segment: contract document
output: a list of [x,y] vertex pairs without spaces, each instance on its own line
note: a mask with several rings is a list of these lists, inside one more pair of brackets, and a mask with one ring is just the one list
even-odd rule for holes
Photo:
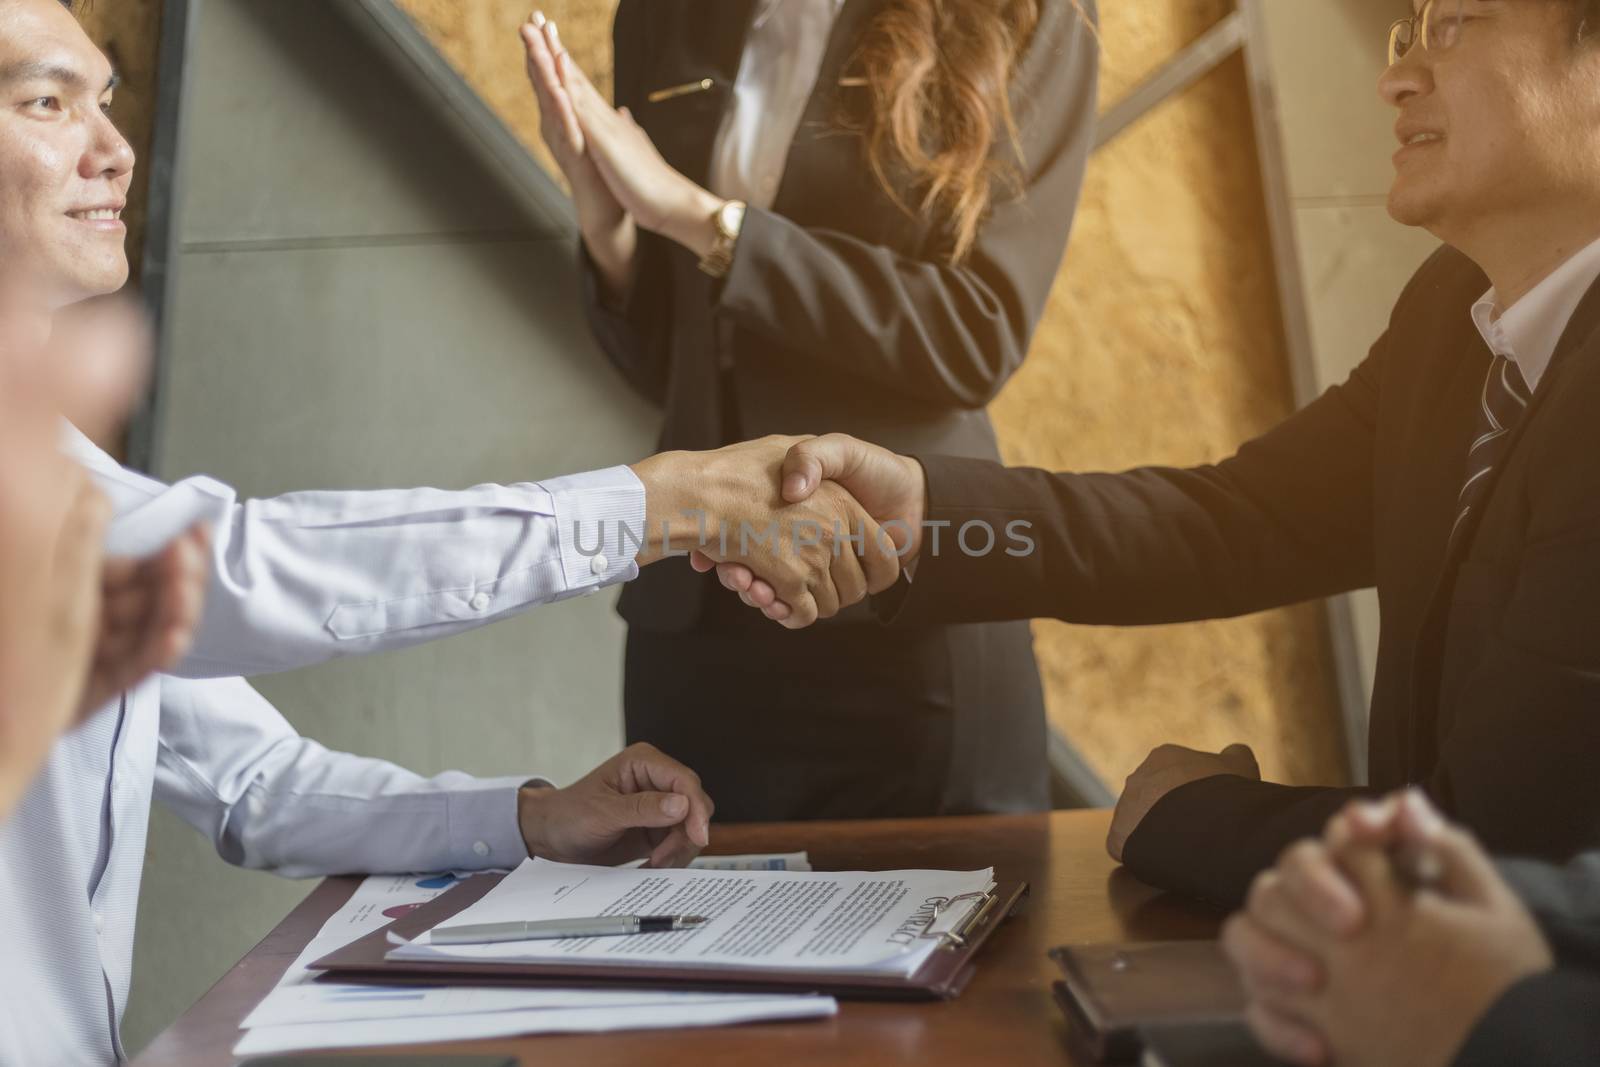
[[[309,963],[358,937],[376,931],[473,875],[447,874],[370,876],[300,954],[273,991],[240,1024],[246,1032],[233,1051],[236,1056],[262,1055],[317,1048],[341,1048],[498,1037],[523,1034],[712,1026],[764,1020],[827,1017],[838,1010],[832,997],[693,993],[656,990],[503,989],[441,984],[426,986],[390,987],[317,981]],[[793,857],[752,856],[736,858],[755,865],[791,861]]]
[[474,924],[609,915],[699,915],[710,920],[698,928],[656,934],[434,946],[430,931],[387,952],[392,960],[522,964],[533,963],[587,963],[619,966],[718,968],[740,973],[801,975],[812,973],[911,976],[940,945],[941,938],[982,903],[995,884],[992,869],[969,871],[807,872],[626,869],[560,864],[531,858],[438,929]]

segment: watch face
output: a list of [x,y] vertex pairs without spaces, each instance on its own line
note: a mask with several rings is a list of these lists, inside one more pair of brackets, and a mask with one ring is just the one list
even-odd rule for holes
[[721,207],[718,216],[718,227],[726,236],[735,237],[739,234],[745,212],[746,206],[742,201],[729,201]]

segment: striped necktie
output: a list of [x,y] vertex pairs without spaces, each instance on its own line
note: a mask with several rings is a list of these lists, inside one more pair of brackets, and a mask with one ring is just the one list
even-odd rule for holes
[[1469,527],[1468,516],[1481,511],[1485,502],[1492,472],[1505,456],[1514,429],[1527,408],[1531,395],[1520,370],[1515,363],[1504,356],[1496,354],[1491,361],[1481,393],[1477,430],[1467,452],[1466,477],[1458,496],[1457,516],[1449,538],[1449,548],[1454,550],[1458,538]]

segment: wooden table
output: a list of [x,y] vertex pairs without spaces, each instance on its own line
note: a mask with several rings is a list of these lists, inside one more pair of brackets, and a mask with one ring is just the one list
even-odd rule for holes
[[[426,1048],[521,1053],[523,1064],[581,1064],[585,1067],[813,1063],[882,1067],[888,1063],[964,1065],[999,1060],[1013,1065],[1074,1063],[1050,989],[1054,968],[1045,954],[1048,947],[1073,942],[1214,937],[1222,916],[1216,910],[1155,892],[1110,861],[1103,847],[1109,814],[1102,810],[1030,815],[717,827],[713,851],[726,853],[808,851],[818,870],[994,867],[1004,876],[1024,876],[1033,886],[1027,909],[998,930],[978,958],[978,973],[961,997],[946,1003],[841,1002],[840,1014],[832,1020],[759,1024],[722,1028],[592,1035],[547,1035]],[[135,1067],[221,1067],[235,1063],[229,1051],[240,1035],[236,1024],[269,991],[325,920],[352,894],[359,878],[328,879],[135,1061]]]

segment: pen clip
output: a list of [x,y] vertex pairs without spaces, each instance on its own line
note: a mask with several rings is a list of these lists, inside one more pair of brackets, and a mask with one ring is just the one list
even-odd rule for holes
[[680,97],[710,91],[716,84],[714,78],[706,77],[697,80],[655,90],[648,93],[646,98],[649,103],[653,104]]

